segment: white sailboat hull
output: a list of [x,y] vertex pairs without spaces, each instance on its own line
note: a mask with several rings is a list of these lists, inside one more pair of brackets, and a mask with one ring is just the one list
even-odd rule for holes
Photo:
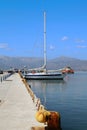
[[54,73],[50,74],[25,74],[25,79],[39,80],[63,80],[65,76],[64,74],[57,74]]

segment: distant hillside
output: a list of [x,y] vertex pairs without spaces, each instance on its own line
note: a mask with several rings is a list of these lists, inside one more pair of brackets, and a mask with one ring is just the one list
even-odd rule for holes
[[14,57],[0,56],[0,68],[3,69],[7,69],[11,67],[21,69],[25,66],[27,66],[29,68],[37,67],[43,64],[43,62],[42,58],[37,58],[23,57]]
[[[4,56],[0,56],[0,69],[10,69],[8,68],[12,67],[16,68],[21,69],[25,66],[27,66],[27,68],[30,68],[39,67],[43,65],[43,59],[41,58],[23,57],[12,57]],[[75,70],[78,71],[78,70],[87,71],[87,60],[81,60],[73,58],[67,57],[60,57],[50,60],[47,61],[47,68],[50,69],[58,69],[62,68],[66,66],[69,66]]]
[[52,66],[56,67],[55,68],[55,69],[60,68],[62,68],[66,66],[70,66],[72,68],[77,71],[87,71],[87,60],[81,60],[73,58],[67,57],[58,57],[58,58],[51,60],[50,60],[48,65],[51,70]]

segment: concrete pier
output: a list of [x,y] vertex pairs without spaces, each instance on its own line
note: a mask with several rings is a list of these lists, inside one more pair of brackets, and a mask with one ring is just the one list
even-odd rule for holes
[[22,79],[18,73],[15,73],[9,77],[2,82],[0,82],[0,130],[31,130],[31,127],[40,126],[44,126],[44,124],[37,122],[35,118],[35,114],[37,110],[36,111],[36,106],[31,97],[22,80]]

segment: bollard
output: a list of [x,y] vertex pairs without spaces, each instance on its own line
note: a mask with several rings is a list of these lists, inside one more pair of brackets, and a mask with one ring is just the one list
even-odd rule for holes
[[63,130],[61,128],[60,115],[58,112],[52,111],[48,111],[44,109],[44,106],[43,109],[39,109],[39,112],[38,110],[35,116],[36,120],[41,123],[46,123],[47,125],[45,128],[45,130]]
[[61,128],[60,115],[58,112],[52,112],[51,110],[50,115],[47,120],[47,130],[63,130]]
[[1,78],[1,84],[2,82],[2,76]]

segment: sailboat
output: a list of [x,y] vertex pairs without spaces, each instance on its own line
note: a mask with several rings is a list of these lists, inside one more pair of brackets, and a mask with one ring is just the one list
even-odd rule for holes
[[24,75],[25,79],[38,80],[63,80],[65,76],[65,74],[63,74],[59,71],[55,70],[47,70],[46,65],[47,60],[46,55],[46,12],[44,12],[44,65],[42,67],[38,68],[29,69],[26,74],[25,72]]

